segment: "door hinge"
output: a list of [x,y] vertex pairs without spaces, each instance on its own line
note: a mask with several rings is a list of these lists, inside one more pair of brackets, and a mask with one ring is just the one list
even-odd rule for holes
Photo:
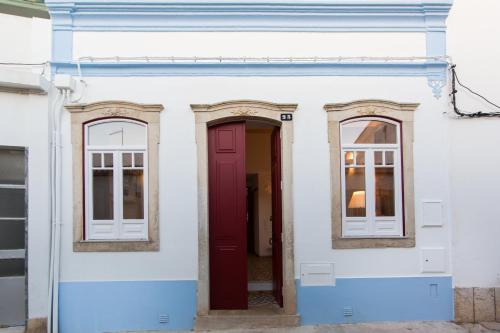
[[282,191],[283,187],[283,183],[281,179],[280,184],[280,188]]

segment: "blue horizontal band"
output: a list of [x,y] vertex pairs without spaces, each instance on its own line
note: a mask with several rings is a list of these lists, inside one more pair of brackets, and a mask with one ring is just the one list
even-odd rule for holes
[[[132,76],[416,76],[432,78],[444,78],[446,74],[447,63],[442,61],[434,61],[422,63],[402,62],[396,63],[392,62],[364,63],[360,62],[354,63],[339,62],[323,63],[301,63],[297,62],[285,63],[204,63],[200,62],[180,63],[117,62],[113,63],[81,63],[81,76],[97,76],[102,77],[111,76],[115,77]],[[52,62],[52,69],[54,74],[63,74],[78,75],[77,63]]]

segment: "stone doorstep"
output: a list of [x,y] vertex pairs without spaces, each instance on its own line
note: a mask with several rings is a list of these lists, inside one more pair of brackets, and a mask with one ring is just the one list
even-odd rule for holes
[[262,328],[298,327],[300,323],[300,316],[298,315],[279,314],[279,313],[268,314],[258,311],[239,310],[220,311],[212,311],[207,315],[197,316],[195,322],[195,331],[214,330],[224,330],[237,328],[241,329]]

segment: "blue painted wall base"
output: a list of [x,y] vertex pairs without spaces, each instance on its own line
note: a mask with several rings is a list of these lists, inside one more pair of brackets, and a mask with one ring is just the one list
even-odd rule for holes
[[[381,321],[453,320],[453,293],[451,277],[410,277],[408,278],[337,278],[336,286],[306,287],[301,286],[298,279],[297,284],[298,312],[301,316],[301,325],[306,325],[326,323],[349,323]],[[348,315],[352,308],[352,316],[345,316],[345,311]]]
[[[119,281],[91,282],[60,282],[59,310],[59,327],[61,333],[94,333],[142,330],[189,330],[193,328],[196,311],[196,295],[197,281]],[[410,277],[408,278],[338,278],[335,286],[303,287],[297,279],[297,303],[302,325],[337,323],[385,321],[440,320],[453,320],[453,293],[451,277]],[[168,323],[160,323],[160,315],[168,315]],[[344,316],[351,311],[351,316]]]
[[[104,282],[60,282],[59,311],[59,327],[61,333],[92,333],[113,332],[131,330],[190,330],[193,326],[196,309],[196,281],[108,281]],[[160,315],[168,315],[168,323],[160,323]]]

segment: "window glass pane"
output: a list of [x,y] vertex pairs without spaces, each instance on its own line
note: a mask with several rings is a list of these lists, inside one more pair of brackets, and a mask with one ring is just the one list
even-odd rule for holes
[[357,151],[359,152],[356,152],[356,165],[364,165],[365,163],[365,152],[361,151]]
[[345,165],[353,165],[354,163],[354,152],[350,151],[346,151],[348,152],[345,152]]
[[0,189],[0,217],[25,217],[25,189]]
[[375,194],[376,216],[395,216],[395,204],[394,181],[394,169],[391,167],[380,167],[375,169]]
[[123,215],[124,219],[144,219],[144,203],[143,174],[143,170],[123,170]]
[[112,220],[114,215],[113,212],[113,170],[93,170],[93,220]]
[[25,165],[24,161],[25,157],[25,153],[24,150],[0,149],[0,184],[13,184],[18,185],[25,184]]
[[342,144],[393,144],[397,143],[397,126],[393,124],[381,121],[373,120],[361,120],[352,122],[342,125]]
[[113,154],[111,153],[104,153],[104,166],[107,167],[113,167]]
[[375,151],[374,154],[375,165],[383,165],[383,152],[379,151]]
[[24,259],[0,259],[0,277],[17,276],[24,276],[25,267],[24,263]]
[[0,250],[17,249],[24,249],[25,245],[25,222],[21,220],[0,220]]
[[123,121],[114,121],[110,122],[106,122],[89,126],[88,129],[88,145],[115,145],[119,146],[124,145],[146,145],[146,126],[135,123]]
[[122,163],[123,167],[132,167],[132,153],[123,153],[122,156]]
[[394,163],[394,152],[390,151],[386,151],[385,154],[385,165],[393,165]]
[[135,167],[143,167],[143,153],[135,153],[134,156],[135,163]]
[[365,184],[365,168],[345,168],[345,183],[346,191],[345,189],[346,201],[346,217],[362,217],[366,216]]
[[100,168],[102,167],[102,154],[100,153],[93,153],[92,156],[92,163],[93,167]]

